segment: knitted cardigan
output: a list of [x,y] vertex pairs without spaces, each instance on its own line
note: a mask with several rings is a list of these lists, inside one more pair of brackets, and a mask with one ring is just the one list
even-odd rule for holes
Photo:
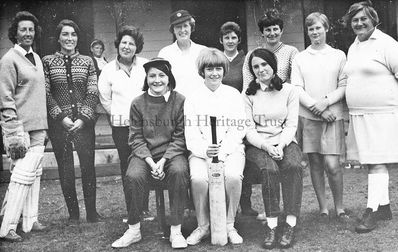
[[99,101],[97,83],[97,78],[93,60],[88,56],[81,55],[77,52],[72,55],[65,55],[59,52],[54,53],[56,54],[45,56],[43,60],[47,98],[48,113],[50,118],[54,120],[62,121],[66,116],[73,120],[80,119],[86,123],[93,122],[96,116],[95,111],[96,106]]

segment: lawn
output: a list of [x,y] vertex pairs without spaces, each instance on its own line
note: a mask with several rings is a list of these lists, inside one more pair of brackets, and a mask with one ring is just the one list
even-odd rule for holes
[[[48,230],[41,233],[22,234],[25,240],[21,243],[11,243],[1,242],[0,251],[114,251],[110,246],[112,242],[123,234],[128,226],[121,221],[126,215],[122,189],[121,180],[119,176],[98,178],[97,189],[97,199],[98,211],[105,217],[105,221],[101,223],[89,224],[85,222],[84,206],[80,180],[77,180],[78,193],[81,210],[82,221],[80,225],[68,225],[66,220],[68,216],[59,184],[56,180],[42,182],[40,205],[40,219],[42,223],[48,226]],[[393,213],[393,220],[388,222],[379,222],[379,227],[373,232],[366,234],[355,234],[354,225],[366,205],[367,179],[366,169],[344,169],[344,200],[346,208],[350,211],[350,219],[348,223],[340,223],[334,219],[334,210],[330,214],[331,218],[329,223],[323,223],[318,217],[318,206],[309,176],[308,167],[305,172],[302,211],[294,247],[285,251],[398,251],[398,189],[398,168],[390,169],[390,190],[391,206]],[[244,239],[244,244],[235,246],[229,245],[222,247],[211,246],[209,238],[195,247],[189,247],[186,251],[262,251],[263,229],[262,223],[250,217],[238,215],[236,224],[238,231]],[[156,221],[142,223],[143,240],[139,243],[117,251],[172,251],[167,240],[162,239]],[[261,186],[255,185],[252,200],[255,209],[262,211]],[[195,228],[196,222],[194,216],[186,217],[184,229],[187,233]],[[151,192],[150,203],[150,211],[154,214],[156,213],[154,197],[154,192]],[[4,196],[7,184],[0,184],[0,201]],[[333,209],[332,198],[328,187],[329,210]]]

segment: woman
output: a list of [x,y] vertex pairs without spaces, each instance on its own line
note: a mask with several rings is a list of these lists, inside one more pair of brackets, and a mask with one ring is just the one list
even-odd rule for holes
[[317,11],[308,15],[304,21],[311,44],[307,49],[301,52],[294,58],[291,78],[294,85],[298,86],[300,94],[300,108],[299,112],[302,135],[303,152],[308,154],[312,182],[319,204],[321,218],[328,221],[329,213],[326,200],[324,172],[327,174],[335,205],[336,216],[341,220],[347,219],[343,206],[343,172],[339,162],[340,155],[343,155],[345,150],[343,104],[346,85],[346,76],[342,73],[346,60],[344,52],[333,48],[326,44],[326,34],[329,28],[329,22],[326,16]]
[[[128,165],[128,158],[131,153],[131,148],[128,144],[129,132],[129,113],[132,100],[142,94],[142,88],[145,78],[145,72],[143,66],[147,61],[147,59],[136,56],[142,51],[144,43],[143,34],[135,27],[126,25],[120,28],[115,41],[115,45],[118,55],[116,59],[108,63],[103,69],[99,78],[98,86],[101,103],[110,119],[112,130],[112,136],[119,155],[121,173],[124,191],[126,190],[124,185],[125,177]],[[128,209],[130,199],[125,195],[126,206]],[[148,198],[146,198],[145,208],[148,209]]]
[[242,69],[245,56],[244,52],[242,50],[238,51],[238,46],[241,41],[241,29],[239,25],[234,22],[226,22],[221,26],[220,31],[220,42],[223,46],[224,54],[227,58],[229,62],[229,70],[224,77],[222,82],[226,85],[236,88],[240,92],[242,92],[243,84],[243,80]]
[[352,4],[346,15],[346,21],[352,28],[357,37],[354,42],[349,48],[345,70],[348,75],[346,93],[346,99],[349,110],[350,122],[347,139],[347,155],[349,160],[359,160],[361,164],[368,165],[368,184],[367,207],[361,221],[355,228],[358,233],[369,232],[377,227],[377,220],[391,220],[392,216],[390,208],[388,164],[398,163],[398,134],[397,130],[398,124],[398,83],[397,79],[398,73],[398,43],[392,38],[376,28],[379,23],[379,19],[376,11],[368,1]]
[[130,114],[130,130],[129,145],[133,149],[125,179],[126,195],[130,200],[128,223],[129,227],[122,237],[112,244],[113,248],[126,247],[141,240],[140,221],[140,216],[143,200],[149,189],[149,184],[158,181],[165,181],[169,190],[171,215],[170,240],[172,248],[187,248],[187,243],[181,232],[181,227],[189,182],[188,163],[185,154],[186,150],[184,134],[184,114],[183,109],[185,97],[173,90],[176,85],[169,61],[159,58],[155,58],[144,64],[146,75],[143,89],[145,93],[134,99],[131,105]]
[[69,219],[72,223],[79,223],[79,205],[75,185],[75,173],[73,155],[73,148],[77,151],[81,170],[83,191],[86,210],[86,218],[88,222],[98,222],[100,217],[96,211],[96,179],[94,163],[95,132],[94,125],[96,117],[95,110],[98,100],[97,78],[92,57],[82,55],[76,50],[80,30],[77,24],[71,20],[64,19],[57,25],[56,34],[61,50],[52,55],[48,55],[43,58],[48,110],[49,136],[57,162],[61,186],[68,209]]
[[279,201],[280,187],[281,182],[284,210],[286,217],[286,224],[283,229],[279,244],[283,248],[290,247],[293,243],[296,224],[300,213],[303,185],[302,168],[301,164],[302,154],[296,142],[295,137],[298,121],[299,97],[295,87],[282,81],[277,74],[277,60],[274,54],[266,49],[259,48],[253,51],[249,58],[250,70],[255,79],[250,84],[245,94],[246,115],[250,123],[246,137],[249,144],[246,151],[246,159],[253,164],[253,168],[261,170],[262,191],[267,223],[266,232],[263,246],[267,249],[275,248],[277,241],[276,230],[280,213]]
[[177,91],[186,96],[194,89],[196,85],[200,84],[202,80],[198,74],[197,68],[195,63],[200,51],[207,47],[195,43],[190,39],[191,33],[195,31],[195,20],[189,12],[185,10],[179,10],[172,13],[170,17],[170,22],[169,31],[174,35],[172,36],[176,39],[174,43],[163,48],[159,52],[158,56],[167,59],[173,67],[173,72],[175,76],[177,85]]
[[22,241],[22,237],[16,233],[17,226],[22,213],[23,220],[22,227],[23,232],[40,231],[46,228],[38,220],[38,211],[40,184],[40,179],[42,172],[41,162],[44,153],[47,125],[47,115],[43,67],[39,56],[33,51],[32,47],[35,40],[39,35],[40,29],[37,18],[29,12],[23,11],[16,14],[8,31],[8,37],[14,45],[0,60],[0,122],[3,134],[4,148],[14,164],[8,188],[1,211],[3,218],[0,230],[0,237],[9,242]]
[[[281,43],[281,37],[283,33],[284,23],[275,9],[272,9],[267,11],[264,15],[258,22],[258,27],[263,39],[263,43],[261,47],[269,50],[275,54],[278,64],[277,74],[284,82],[290,80],[291,71],[291,67],[293,59],[298,52],[298,51],[295,47]],[[248,181],[248,178],[252,176],[254,172],[250,164],[245,167],[245,179],[243,184],[242,197],[241,201],[244,205],[241,207],[250,213],[254,213],[250,206],[251,186]],[[242,70],[243,72],[243,93],[247,90],[249,83],[255,79],[250,70],[249,59],[252,51],[246,55]],[[265,220],[265,214],[263,213],[257,216],[257,219],[261,220]]]
[[[222,83],[223,78],[228,70],[228,61],[222,52],[216,49],[204,49],[200,54],[197,60],[198,71],[205,83],[194,90],[195,96],[187,97],[184,110],[186,118],[185,132],[187,148],[191,152],[189,162],[191,181],[191,191],[196,212],[198,226],[187,239],[188,245],[195,245],[210,234],[209,224],[208,169],[211,158],[218,156],[225,167],[225,186],[227,206],[227,230],[228,240],[233,244],[238,244],[244,242],[234,226],[234,222],[240,198],[245,158],[242,140],[245,135],[245,118],[244,105],[240,93],[235,89]],[[217,136],[218,144],[212,144],[210,121],[210,116],[216,116],[219,121],[217,128]]]
[[90,46],[90,50],[93,60],[97,75],[98,78],[103,68],[108,62],[104,56],[103,57],[103,53],[105,49],[104,43],[100,40],[99,39],[95,39],[91,42]]

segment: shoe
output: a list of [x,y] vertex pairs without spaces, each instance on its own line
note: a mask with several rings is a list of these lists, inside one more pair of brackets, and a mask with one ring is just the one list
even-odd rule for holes
[[279,244],[281,248],[287,248],[291,247],[294,241],[295,235],[295,227],[293,227],[286,223],[283,230],[281,239],[280,240]]
[[272,229],[267,226],[266,225],[265,233],[265,237],[263,243],[263,248],[272,250],[271,249],[275,248],[276,244],[276,227]]
[[264,212],[262,213],[257,215],[256,219],[262,221],[266,221],[266,213]]
[[127,247],[132,244],[135,243],[136,243],[142,239],[140,230],[139,229],[135,230],[131,229],[127,229],[123,236],[111,244],[112,248],[122,248]]
[[37,221],[33,223],[32,228],[31,230],[34,231],[41,232],[39,231],[44,231],[47,227],[41,224],[41,223]]
[[242,209],[241,213],[243,214],[241,215],[250,216],[258,216],[258,212],[252,209],[253,208],[250,208],[246,209]]
[[364,213],[362,219],[359,224],[355,227],[355,231],[358,233],[367,233],[371,231],[377,227],[377,224],[378,216],[377,212],[372,212],[374,211],[370,208],[367,208]]
[[336,216],[337,220],[343,223],[347,222],[349,220],[349,216],[345,213],[347,212],[342,212]]
[[187,241],[181,233],[180,231],[180,233],[172,234],[170,236],[169,240],[171,243],[171,247],[174,249],[186,248],[188,246]]
[[378,220],[392,220],[392,213],[390,208],[390,204],[386,204],[388,205],[379,205],[377,212],[378,214]]
[[100,214],[96,212],[94,216],[87,216],[86,219],[88,223],[94,223],[103,222],[104,220],[104,219]]
[[186,240],[188,245],[197,245],[202,239],[206,238],[210,235],[210,231],[208,227],[206,230],[205,230],[200,227],[198,227],[192,232]]
[[23,238],[14,231],[16,230],[10,230],[6,236],[1,238],[4,240],[10,242],[22,242],[23,240]]
[[156,218],[147,210],[145,211],[143,211],[141,215],[142,222],[143,221],[152,221]]
[[325,223],[325,224],[329,223],[330,220],[329,215],[329,214],[324,212],[320,214],[319,217],[321,223]]
[[230,230],[229,230],[227,234],[229,242],[232,244],[239,244],[243,243],[243,238],[240,236],[235,228],[234,228]]

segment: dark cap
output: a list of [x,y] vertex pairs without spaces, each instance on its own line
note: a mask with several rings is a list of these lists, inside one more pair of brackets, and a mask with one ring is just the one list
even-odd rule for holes
[[[175,78],[172,72],[171,68],[171,64],[165,59],[159,57],[155,57],[143,65],[144,68],[146,73],[152,68],[155,68],[165,73],[169,78],[169,87],[171,91],[175,88],[176,84]],[[146,91],[148,88],[147,80],[145,79],[144,85],[144,89],[142,90]]]
[[185,21],[189,20],[193,17],[192,16],[188,11],[184,10],[180,10],[173,12],[170,17],[170,27],[176,24],[181,23]]

